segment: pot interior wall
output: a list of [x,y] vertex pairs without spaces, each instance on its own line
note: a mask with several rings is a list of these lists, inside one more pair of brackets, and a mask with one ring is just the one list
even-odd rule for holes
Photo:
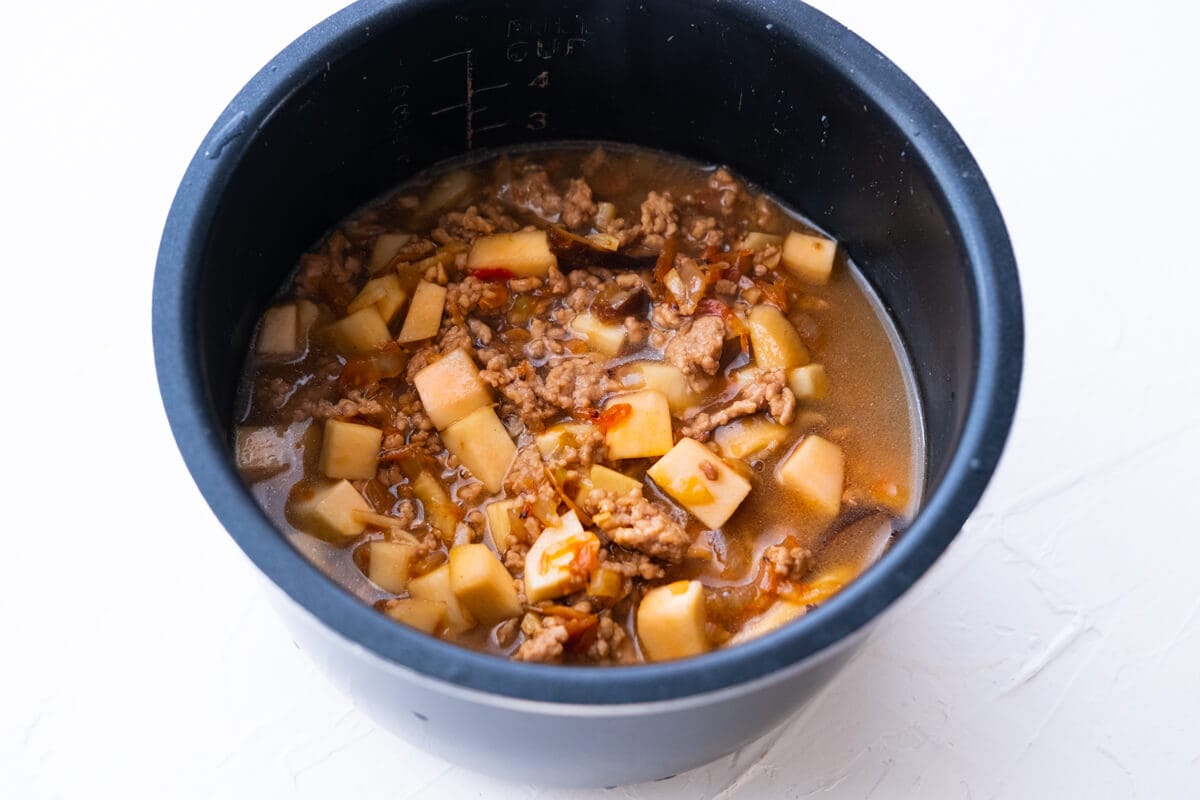
[[387,22],[343,36],[332,59],[312,59],[307,83],[282,100],[265,120],[249,120],[251,130],[211,228],[196,302],[202,362],[214,415],[223,431],[231,424],[236,384],[255,319],[302,252],[343,215],[426,165],[473,149],[558,139],[605,139],[645,145],[732,167],[779,196],[843,241],[890,311],[913,359],[927,425],[928,492],[937,484],[949,464],[970,397],[977,340],[970,281],[941,196],[912,143],[888,121],[876,102],[833,74],[837,53],[824,50],[822,29],[792,31],[766,17],[730,16],[730,10],[687,3],[647,10],[636,3],[523,1],[482,4],[468,15],[411,1],[389,11]]

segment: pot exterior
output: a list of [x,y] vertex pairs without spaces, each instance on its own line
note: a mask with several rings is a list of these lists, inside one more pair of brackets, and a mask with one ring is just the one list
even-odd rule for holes
[[454,763],[510,781],[573,787],[606,787],[664,779],[750,746],[744,762],[753,762],[774,740],[765,737],[799,712],[860,647],[867,627],[813,658],[764,679],[722,691],[665,702],[591,706],[516,700],[460,688],[406,669],[335,633],[271,584],[271,598],[298,645],[359,708],[381,726],[410,743]]
[[[1004,223],[979,168],[945,118],[903,73],[857,37],[803,3],[767,0],[617,2],[586,0],[568,9],[555,0],[361,0],[310,31],[265,67],[224,111],[184,177],[163,233],[154,286],[154,347],[163,404],[187,466],[216,515],[270,584],[299,644],[364,711],[403,737],[446,758],[508,779],[565,785],[609,785],[662,778],[732,752],[786,722],[851,655],[871,623],[920,577],[957,534],[993,473],[1009,430],[1019,385],[1023,338],[1019,282]],[[599,138],[665,150],[729,166],[802,211],[846,245],[889,311],[915,364],[926,424],[928,488],[921,513],[881,562],[814,613],[753,642],[696,659],[604,670],[513,663],[452,646],[398,625],[336,586],[277,532],[246,489],[230,458],[237,380],[255,322],[300,253],[333,221],[420,168],[476,148]]]

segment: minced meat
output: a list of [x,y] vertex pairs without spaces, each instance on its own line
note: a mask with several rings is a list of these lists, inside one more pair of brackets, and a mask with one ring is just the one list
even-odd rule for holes
[[673,336],[663,352],[665,361],[679,367],[694,390],[704,390],[718,371],[725,338],[725,325],[719,318],[711,316],[700,316],[691,320]]
[[736,419],[754,414],[760,411],[768,411],[780,425],[789,425],[795,418],[796,398],[788,386],[785,372],[780,369],[758,371],[745,386],[740,389],[735,399],[719,409],[708,411],[693,409],[691,413],[685,415],[686,423],[681,430],[682,435],[704,441],[715,429]]
[[591,512],[598,528],[617,544],[623,547],[639,551],[668,563],[677,563],[683,560],[692,542],[692,537],[663,508],[639,495],[627,495],[616,497],[610,492],[594,489],[586,500],[585,507],[595,510]]
[[809,549],[797,546],[774,545],[767,548],[763,553],[763,559],[778,577],[796,581],[804,577],[811,568],[813,563],[813,555]]

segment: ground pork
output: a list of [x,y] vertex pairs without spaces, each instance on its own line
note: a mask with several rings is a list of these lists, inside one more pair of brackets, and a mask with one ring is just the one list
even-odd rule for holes
[[572,179],[563,200],[563,206],[561,221],[567,228],[578,229],[585,227],[595,216],[597,209],[592,197],[592,190],[586,181],[582,179]]
[[472,334],[474,342],[481,346],[486,346],[491,344],[494,336],[492,329],[480,320],[473,318],[467,320],[468,326]]
[[607,164],[607,152],[601,147],[597,147],[588,154],[583,160],[580,166],[581,173],[586,176],[590,177],[596,174],[601,168]]
[[266,380],[257,387],[258,396],[261,402],[274,409],[282,409],[290,399],[296,388],[293,383],[277,376]]
[[718,295],[723,295],[729,297],[736,296],[738,289],[738,284],[731,280],[725,279],[718,279],[714,285],[714,293]]
[[600,558],[606,568],[611,569],[627,577],[639,577],[645,580],[656,580],[665,576],[665,570],[663,566],[645,553],[617,547],[601,549]]
[[568,633],[565,627],[556,619],[551,617],[537,627],[532,634],[527,634],[527,638],[523,641],[514,655],[515,660],[542,663],[553,663],[560,660],[563,653],[563,647],[568,638]]
[[543,399],[544,385],[542,378],[528,361],[523,360],[512,366],[507,355],[498,355],[487,361],[485,369],[480,372],[480,377],[484,382],[498,391],[501,396],[501,415],[518,417],[527,429],[533,432],[541,431],[547,422],[559,413],[557,407]]
[[663,352],[665,361],[678,367],[684,374],[693,390],[703,391],[718,371],[725,338],[725,325],[720,318],[713,316],[701,316],[695,318],[679,330],[670,341]]
[[551,367],[547,373],[540,394],[544,401],[566,411],[595,407],[604,395],[620,388],[620,383],[610,377],[604,366],[604,360],[590,355],[566,359]]
[[482,304],[489,308],[494,307],[503,300],[503,296],[508,290],[501,284],[482,281],[472,276],[468,276],[461,282],[449,284],[447,288],[446,309],[465,317],[470,314]]
[[528,167],[514,177],[508,187],[508,199],[515,205],[549,221],[557,221],[563,210],[563,199],[554,188],[546,171],[537,167]]
[[597,228],[600,232],[616,238],[618,243],[618,248],[626,248],[638,239],[642,233],[641,225],[629,225],[623,217],[612,216],[605,220],[598,220]]
[[800,580],[811,569],[813,562],[813,554],[807,549],[799,546],[791,547],[783,545],[775,545],[767,548],[763,553],[763,561],[778,577],[791,580]]
[[677,563],[683,560],[691,544],[692,538],[666,511],[651,501],[635,494],[617,497],[611,492],[592,489],[585,500],[585,507],[592,515],[597,526],[610,540],[623,547],[639,551],[668,563]]
[[544,282],[542,278],[534,276],[531,277],[515,278],[509,281],[509,287],[512,292],[520,294],[530,292],[541,287]]
[[556,265],[551,265],[546,276],[546,286],[550,294],[556,296],[565,295],[569,289],[569,283],[564,274],[560,271]]
[[754,276],[761,277],[766,275],[777,267],[781,259],[782,249],[779,245],[769,245],[754,253],[752,261]]
[[478,237],[495,233],[496,225],[491,221],[480,214],[477,206],[470,206],[464,211],[460,212],[456,211],[448,212],[442,216],[437,227],[430,233],[430,237],[440,244],[447,244],[451,242],[471,243]]
[[423,238],[410,242],[403,246],[399,250],[393,258],[397,261],[408,262],[416,261],[427,257],[433,254],[438,248],[438,244],[429,239]]
[[394,508],[389,515],[395,519],[397,527],[407,530],[413,527],[416,520],[416,507],[412,500],[406,499],[401,499],[396,503]]
[[515,232],[521,228],[521,224],[512,217],[505,213],[501,205],[493,202],[484,202],[479,207],[480,212],[493,226],[496,231],[503,232]]
[[732,402],[716,411],[699,411],[691,408],[685,415],[685,426],[680,430],[681,435],[704,441],[718,427],[738,418],[756,413],[762,410],[769,411],[779,424],[788,425],[795,419],[796,398],[787,385],[785,370],[779,369],[759,371],[747,385],[743,387]]
[[786,373],[781,369],[759,371],[747,386],[739,392],[739,398],[753,402],[761,409],[768,410],[779,424],[788,425],[794,420],[796,407],[796,398],[788,387]]
[[653,250],[661,250],[667,238],[675,235],[678,231],[678,216],[675,205],[669,192],[661,193],[650,191],[641,206],[641,228],[643,245]]
[[625,317],[623,324],[626,329],[627,335],[627,346],[632,350],[637,349],[645,343],[650,333],[650,326],[645,322],[633,316]]
[[669,329],[678,329],[690,318],[681,314],[678,307],[672,302],[665,300],[653,305],[651,312],[651,321],[660,328]]
[[700,217],[693,220],[688,230],[689,238],[703,248],[718,247],[724,242],[725,236],[724,232],[719,226],[715,218],[711,217]]
[[576,479],[604,456],[605,436],[598,427],[590,426],[575,434],[569,439],[562,440],[559,445],[545,460],[552,470],[559,468],[566,470],[568,480]]
[[707,186],[719,192],[721,213],[727,215],[733,212],[742,192],[741,185],[726,168],[721,167],[710,175]]
[[[510,538],[510,543],[503,555],[502,561],[506,569],[513,575],[520,575],[523,573],[525,562],[529,549],[529,543],[521,542],[512,543]],[[527,522],[535,519],[532,517],[528,517]],[[510,537],[512,534],[510,530]]]
[[584,654],[588,660],[602,662],[625,663],[632,663],[635,659],[628,636],[622,627],[613,621],[609,613],[602,613],[594,630],[595,634],[594,638],[588,646]]
[[538,448],[534,445],[529,445],[520,449],[513,461],[504,480],[504,487],[509,496],[518,498],[528,506],[545,508],[552,511],[558,507],[560,500],[558,493],[547,475],[545,466]]
[[293,416],[296,420],[312,419],[316,420],[332,418],[359,418],[373,420],[391,419],[387,410],[379,401],[365,397],[360,390],[352,390],[345,396],[336,401],[323,399],[312,402],[304,402],[294,411]]
[[330,262],[327,256],[310,253],[306,253],[301,257],[299,270],[296,278],[297,296],[310,298],[319,296],[321,281],[329,270]]
[[556,356],[563,355],[566,351],[563,341],[573,337],[564,325],[558,324],[558,320],[548,320],[540,318],[535,318],[530,323],[529,331],[530,339],[524,347],[524,353],[528,358],[540,361],[550,356]]

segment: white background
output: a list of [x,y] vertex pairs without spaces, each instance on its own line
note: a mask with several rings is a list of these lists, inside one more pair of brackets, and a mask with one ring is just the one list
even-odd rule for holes
[[3,481],[0,557],[0,797],[621,797],[1185,797],[1200,786],[1200,468],[1198,215],[1196,13],[1187,2],[825,0],[817,4],[886,52],[933,97],[962,134],[988,175],[1011,229],[1024,285],[1028,331],[1024,392],[1007,455],[983,503],[946,556],[884,619],[858,657],[756,763],[728,759],[659,784],[577,794],[497,782],[422,754],[379,730],[330,687],[290,641],[266,605],[257,575],[217,524],[183,469],[158,402],[150,345],[150,288],[158,236],[178,180],[213,119],[249,77],[288,42],[337,8],[337,0],[114,2],[19,3],[0,27],[0,194],[3,199]]

